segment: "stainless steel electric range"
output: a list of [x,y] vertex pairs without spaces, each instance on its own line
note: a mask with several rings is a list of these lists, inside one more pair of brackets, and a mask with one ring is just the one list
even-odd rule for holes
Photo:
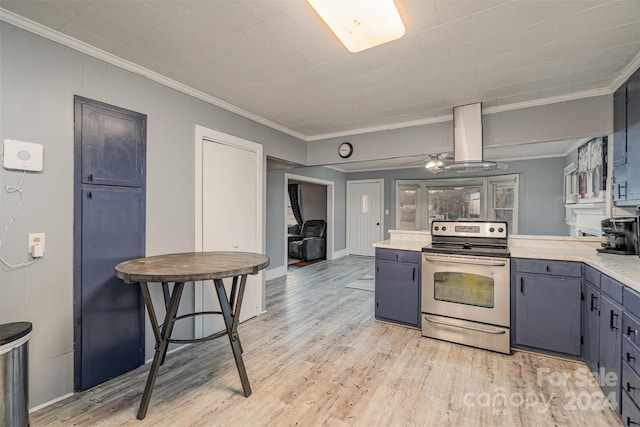
[[444,221],[434,220],[431,226],[432,243],[422,249],[422,336],[440,339],[509,354],[510,350],[510,255],[508,247],[507,222],[473,221]]

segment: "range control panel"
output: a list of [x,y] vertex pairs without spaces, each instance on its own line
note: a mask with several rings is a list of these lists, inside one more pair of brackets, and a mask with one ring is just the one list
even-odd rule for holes
[[507,238],[507,222],[485,221],[452,221],[434,220],[431,225],[431,232],[432,236],[444,236],[496,238]]

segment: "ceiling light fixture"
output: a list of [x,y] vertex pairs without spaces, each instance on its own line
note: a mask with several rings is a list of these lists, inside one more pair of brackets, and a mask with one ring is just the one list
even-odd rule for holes
[[403,37],[405,33],[405,28],[393,0],[306,0],[325,22],[347,49],[353,53],[359,52]]

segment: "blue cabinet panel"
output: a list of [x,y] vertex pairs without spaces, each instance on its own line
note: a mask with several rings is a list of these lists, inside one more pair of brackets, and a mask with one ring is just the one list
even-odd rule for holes
[[592,267],[585,265],[584,268],[584,276],[585,280],[593,286],[597,288],[600,288],[601,284],[601,273],[597,270]]
[[529,273],[551,275],[577,277],[582,278],[582,263],[576,262],[566,262],[546,260],[530,259],[516,259],[516,271],[525,273]]
[[142,187],[144,179],[145,146],[143,142],[145,138],[146,118],[136,113],[125,113],[96,105],[82,104],[82,184],[91,184]]
[[515,298],[516,322],[516,345],[531,347],[577,356],[581,355],[580,333],[581,329],[581,292],[582,284],[581,279],[537,276],[516,274]]
[[640,204],[640,68],[629,79],[627,85],[627,94],[628,98],[627,105],[627,202],[631,204]]
[[[622,342],[622,307],[606,295],[601,294],[600,321],[600,340],[599,363],[600,373],[613,376],[615,378],[620,378],[621,372]],[[620,385],[620,381],[608,382],[602,381],[601,387],[613,406],[619,411]]]
[[591,372],[598,373],[599,351],[600,340],[599,337],[599,322],[600,292],[597,288],[593,287],[589,282],[585,282],[584,290],[583,315],[583,357]]
[[616,303],[622,303],[622,293],[623,285],[619,282],[605,275],[602,275],[601,282],[601,291],[605,294],[612,298]]
[[420,256],[421,252],[410,251],[404,250],[398,250],[388,249],[376,248],[376,258],[379,259],[419,264],[420,262]]
[[94,188],[86,187],[82,192],[82,227],[83,231],[81,261],[82,265],[81,325],[82,379],[81,389],[86,389],[144,364],[144,313],[139,286],[127,284],[115,277],[114,266],[123,261],[144,256],[144,240],[140,238],[144,228],[143,190],[138,188],[114,188],[98,186]]
[[[420,252],[381,249],[377,248],[376,254],[375,299],[375,315],[377,319],[390,321],[416,327],[420,326],[420,259]],[[396,259],[403,260],[411,262],[396,261]]]
[[614,111],[614,172],[613,199],[616,205],[623,206],[634,206],[640,203],[640,68],[614,93],[613,103]]
[[626,312],[628,312],[638,318],[640,318],[640,293],[627,287],[623,287],[623,296],[624,308]]

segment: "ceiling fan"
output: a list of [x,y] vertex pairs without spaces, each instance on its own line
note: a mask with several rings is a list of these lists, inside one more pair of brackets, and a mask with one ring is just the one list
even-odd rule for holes
[[454,157],[453,152],[446,152],[442,153],[433,153],[427,155],[422,159],[405,164],[408,165],[416,165],[421,164],[425,165],[426,169],[435,174],[445,171],[445,166],[453,164]]

